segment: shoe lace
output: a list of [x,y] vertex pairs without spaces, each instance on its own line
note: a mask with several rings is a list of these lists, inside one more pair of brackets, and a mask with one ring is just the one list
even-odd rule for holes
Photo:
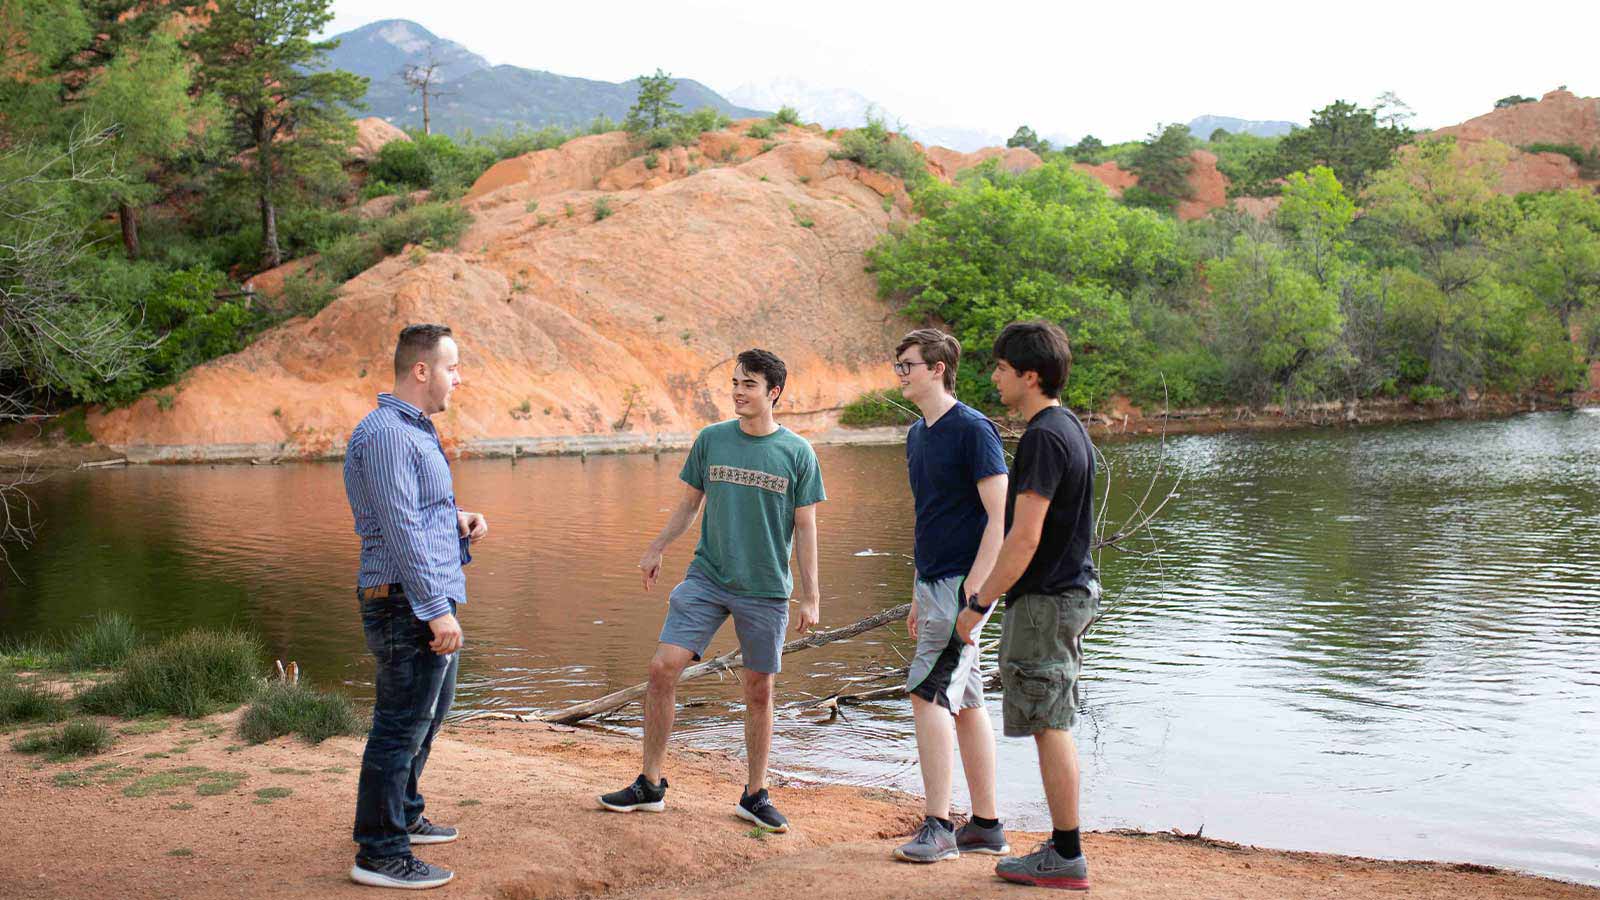
[[936,843],[937,834],[936,829],[936,822],[925,820],[919,830],[917,837],[917,842]]

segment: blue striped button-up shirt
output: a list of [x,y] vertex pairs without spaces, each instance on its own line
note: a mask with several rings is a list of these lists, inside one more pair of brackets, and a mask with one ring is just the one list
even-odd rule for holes
[[358,589],[400,582],[416,616],[424,622],[452,612],[448,601],[466,602],[462,543],[458,539],[457,509],[448,462],[431,421],[421,410],[385,392],[378,397],[378,407],[361,420],[348,442],[344,466],[345,487],[354,517],[356,532],[362,540]]

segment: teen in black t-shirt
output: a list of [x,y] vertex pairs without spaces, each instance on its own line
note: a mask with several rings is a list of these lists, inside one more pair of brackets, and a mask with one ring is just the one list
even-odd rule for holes
[[1090,552],[1093,533],[1093,452],[1086,432],[1070,411],[1062,408],[1058,397],[1071,368],[1068,337],[1053,323],[1031,322],[1008,325],[994,343],[996,368],[992,378],[1006,407],[1029,422],[1013,461],[1006,508],[1006,534],[991,575],[969,597],[955,632],[967,641],[970,629],[1003,593],[1007,600],[1000,647],[1003,725],[1008,737],[1034,737],[1053,826],[1052,839],[1027,856],[1006,858],[997,865],[996,874],[1012,882],[1085,891],[1090,886],[1080,840],[1078,761],[1071,731],[1076,716],[1083,635],[1098,613],[1100,592]]

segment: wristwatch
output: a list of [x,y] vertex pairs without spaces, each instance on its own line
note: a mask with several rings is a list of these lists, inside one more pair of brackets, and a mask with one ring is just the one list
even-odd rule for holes
[[968,594],[965,605],[967,609],[983,614],[988,613],[992,608],[992,604],[988,606],[983,606],[977,602],[978,593]]

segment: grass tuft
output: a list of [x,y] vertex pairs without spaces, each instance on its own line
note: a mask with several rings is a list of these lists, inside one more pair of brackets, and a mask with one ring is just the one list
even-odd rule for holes
[[261,649],[257,640],[240,632],[196,630],[181,634],[154,647],[142,648],[130,655],[117,678],[86,691],[79,699],[80,706],[87,711],[131,718],[151,714],[165,714],[196,718],[224,709],[230,709],[251,698],[260,688],[257,672]]
[[319,691],[305,684],[272,683],[262,690],[242,716],[239,726],[240,736],[250,743],[259,743],[289,734],[297,734],[308,743],[315,744],[333,736],[362,734],[368,726],[357,713],[349,699],[340,694]]

